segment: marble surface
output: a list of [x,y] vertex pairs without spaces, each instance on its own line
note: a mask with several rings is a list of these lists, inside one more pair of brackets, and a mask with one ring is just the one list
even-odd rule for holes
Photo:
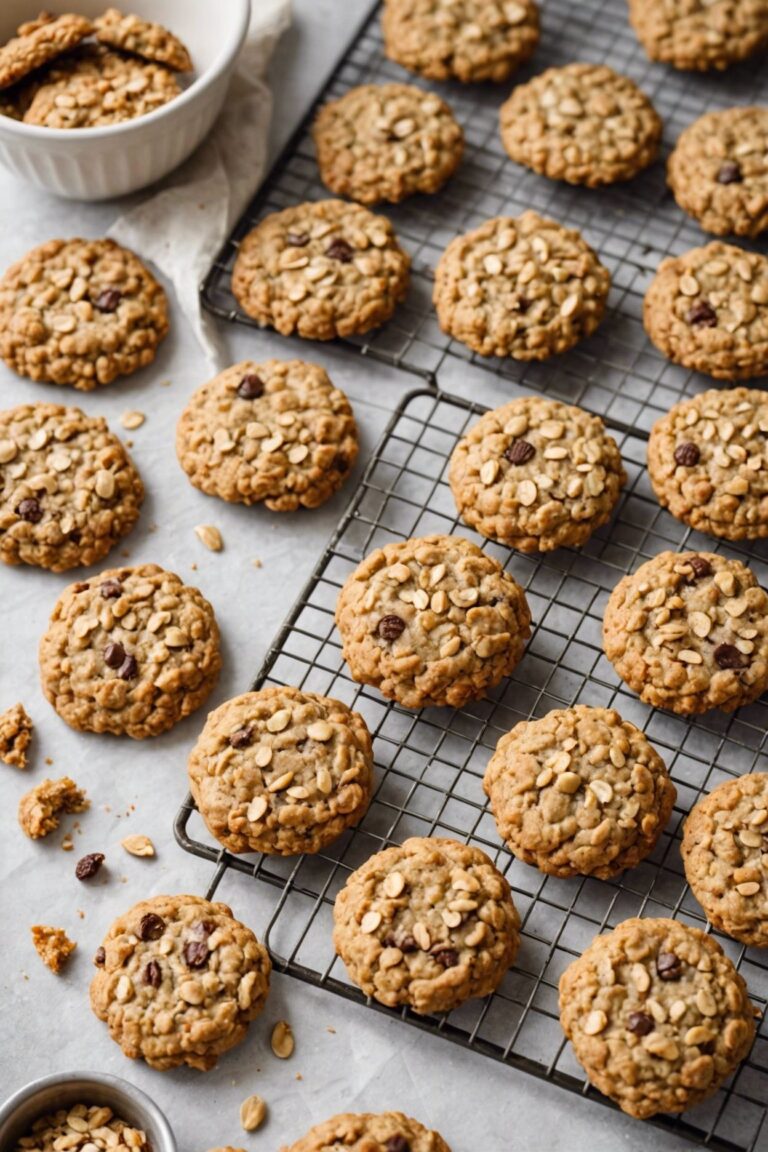
[[[41,697],[35,648],[58,591],[72,578],[26,569],[0,571],[0,708],[22,699],[37,724],[31,772],[1,768],[6,833],[0,840],[0,920],[2,924],[0,1097],[54,1069],[102,1069],[123,1076],[148,1091],[166,1112],[176,1132],[180,1152],[201,1152],[220,1143],[272,1151],[335,1111],[403,1109],[440,1130],[455,1152],[498,1152],[508,1148],[604,1152],[684,1149],[687,1144],[503,1066],[288,978],[276,976],[266,1014],[252,1026],[248,1040],[205,1076],[188,1070],[159,1073],[125,1059],[87,1007],[90,959],[111,919],[141,897],[167,891],[204,892],[212,875],[210,865],[184,854],[172,837],[171,824],[186,787],[185,758],[202,720],[199,714],[157,740],[141,743],[70,732]],[[44,398],[81,404],[87,411],[104,414],[117,429],[120,413],[136,407],[147,413],[147,423],[130,437],[149,492],[140,525],[125,545],[131,561],[158,561],[198,584],[215,605],[224,638],[225,669],[211,704],[246,689],[285,614],[314,565],[347,499],[344,493],[313,514],[281,516],[211,501],[188,485],[173,454],[173,427],[187,395],[205,379],[206,365],[190,331],[179,318],[151,369],[85,398],[18,379],[0,364],[0,392],[4,406]],[[273,149],[287,137],[369,3],[364,0],[295,0],[295,23],[280,45],[271,73],[275,99]],[[0,268],[37,243],[57,235],[101,235],[126,204],[72,205],[37,192],[0,172]],[[13,818],[20,794],[46,774],[70,774],[89,791],[93,805],[74,832],[75,852],[62,852],[60,834],[36,844],[24,839]],[[321,352],[324,365],[353,401],[362,429],[364,461],[400,397],[414,381],[330,346]],[[56,979],[41,965],[30,944],[29,925],[39,922],[64,925],[79,945],[66,973]],[[236,876],[226,879],[217,894],[258,931],[266,923],[274,893]],[[298,346],[269,334],[238,330],[225,333],[232,359],[300,353]],[[269,1123],[250,1137],[239,1128],[239,1103],[255,1091],[269,1103]],[[296,1033],[296,1054],[288,1064],[275,1060],[269,1048],[270,1027],[279,1017],[289,1019]],[[106,852],[108,866],[87,887],[74,880],[74,861],[87,851]],[[159,851],[154,861],[129,858],[118,842],[130,832],[151,835]],[[207,553],[192,530],[199,523],[216,523],[226,542],[222,554]],[[476,385],[464,377],[451,387]]]

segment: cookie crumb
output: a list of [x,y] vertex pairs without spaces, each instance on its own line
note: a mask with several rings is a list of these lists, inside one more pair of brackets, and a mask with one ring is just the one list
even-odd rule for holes
[[144,835],[135,834],[127,837],[122,840],[121,845],[129,854],[139,857],[155,857],[155,848],[151,839]]
[[218,528],[212,525],[198,525],[194,529],[196,535],[207,549],[214,552],[220,552],[223,548],[223,539],[221,533]]
[[257,558],[252,561],[253,568],[259,569],[263,567],[263,562]]
[[18,703],[0,715],[0,760],[7,764],[24,770],[28,764],[26,752],[31,739],[33,728],[32,721],[21,703]]
[[43,925],[33,925],[31,929],[33,945],[44,963],[55,974],[59,973],[67,961],[69,956],[77,947],[76,943],[68,938],[64,930],[56,927]]
[[77,813],[87,810],[90,805],[84,790],[79,789],[72,779],[66,776],[56,780],[46,779],[28,792],[21,799],[18,811],[19,824],[26,835],[32,839],[38,839],[46,836],[57,829],[62,814]]

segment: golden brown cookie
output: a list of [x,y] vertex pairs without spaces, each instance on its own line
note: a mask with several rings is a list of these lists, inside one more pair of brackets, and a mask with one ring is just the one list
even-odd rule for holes
[[768,0],[629,0],[630,20],[649,57],[680,69],[703,71],[714,69],[720,70],[757,52],[768,43]]
[[426,1128],[417,1121],[398,1112],[388,1112],[377,1114],[340,1114],[315,1126],[299,1140],[288,1147],[283,1147],[281,1152],[334,1152],[338,1149],[347,1152],[449,1152],[448,1146],[439,1134]]
[[16,36],[0,47],[0,89],[5,89],[72,48],[94,32],[94,26],[87,18],[73,14],[66,14],[54,17],[44,13],[39,18],[21,26]]
[[124,14],[116,8],[109,8],[95,21],[96,35],[100,42],[114,48],[135,54],[147,60],[164,65],[176,71],[187,72],[192,70],[192,63],[189,52],[177,36],[161,25],[144,20],[134,14]]

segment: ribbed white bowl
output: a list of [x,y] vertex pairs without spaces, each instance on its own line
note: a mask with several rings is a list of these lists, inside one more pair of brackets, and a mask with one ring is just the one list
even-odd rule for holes
[[[0,163],[19,177],[62,197],[85,200],[102,200],[135,191],[157,181],[181,163],[199,145],[212,126],[226,97],[230,76],[247,31],[251,0],[132,0],[126,9],[165,25],[177,34],[189,48],[195,66],[194,79],[179,97],[143,117],[112,126],[83,129],[53,129],[24,124],[0,115]],[[19,24],[37,14],[41,0],[0,0],[0,42],[9,38]],[[94,17],[104,10],[106,0],[53,0],[45,6],[54,13],[74,11]]]

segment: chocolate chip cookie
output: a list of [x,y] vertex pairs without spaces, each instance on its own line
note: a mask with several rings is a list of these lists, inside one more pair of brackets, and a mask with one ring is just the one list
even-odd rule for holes
[[765,948],[768,943],[768,774],[752,773],[722,783],[695,805],[687,818],[681,849],[687,881],[713,927],[746,944]]
[[705,231],[719,235],[733,234],[754,237],[768,229],[768,107],[735,107],[705,114],[682,132],[668,161],[667,179],[678,205],[697,220]]
[[396,203],[414,193],[435,193],[454,172],[461,160],[464,146],[463,133],[448,105],[436,95],[408,85],[392,84],[358,86],[320,109],[312,129],[322,181],[333,193],[351,198],[363,204],[374,204],[383,200]]
[[542,718],[521,722],[500,739],[486,770],[483,785],[501,836],[516,857],[548,874],[564,878],[583,874],[607,880],[649,856],[668,820],[677,794],[662,760],[642,732],[611,709],[578,705],[550,712]]
[[82,565],[91,565],[104,557],[136,524],[145,493],[141,479],[122,443],[110,431],[103,417],[88,417],[79,409],[41,403],[0,411],[0,560],[7,564],[29,564],[60,572]]
[[648,447],[648,468],[650,479],[659,502],[680,520],[697,530],[730,540],[759,539],[768,536],[768,456],[765,451],[768,431],[768,392],[743,387],[731,389],[713,389],[681,402],[656,422],[651,431]]
[[413,709],[431,705],[460,707],[469,700],[481,698],[517,666],[530,633],[530,613],[524,591],[499,563],[467,539],[452,536],[434,535],[386,545],[369,555],[346,580],[336,606],[336,622],[343,642],[343,654],[355,681],[376,686],[383,695]]
[[141,739],[164,732],[204,703],[214,685],[221,666],[219,633],[212,607],[197,589],[183,584],[179,577],[152,564],[106,570],[87,582],[72,583],[60,596],[40,645],[39,658],[44,694],[62,718],[77,731],[111,732]]
[[271,686],[230,699],[210,714],[188,760],[190,788],[209,831],[230,851],[290,855],[319,852],[362,818],[370,801],[373,785],[372,741],[364,719],[339,701],[290,687]]
[[566,228],[529,210],[518,218],[500,217],[489,220],[479,227],[454,239],[443,253],[436,268],[433,298],[442,330],[484,356],[508,356],[518,360],[542,360],[569,349],[596,329],[604,313],[610,284],[610,274],[577,231]]
[[334,909],[334,945],[353,981],[365,994],[392,1008],[406,1004],[419,1014],[446,1013],[471,997],[483,997],[497,988],[518,951],[520,922],[507,881],[482,850],[447,839],[416,837],[374,855],[351,875],[336,898]]
[[357,426],[347,396],[334,386],[321,366],[296,360],[282,362],[273,360],[262,363],[244,361],[227,369],[193,393],[177,425],[176,448],[179,461],[195,487],[227,501],[248,504],[263,502],[273,511],[292,511],[300,507],[317,508],[342,487],[358,454]]
[[382,15],[382,24],[386,56],[405,68],[436,80],[455,79],[466,83],[484,81],[503,82],[533,54],[539,40],[539,12],[534,0],[386,0]]
[[34,249],[14,265],[0,278],[0,357],[19,375],[88,391],[151,364],[158,346],[169,330],[166,293],[140,260],[131,252],[108,239],[96,240],[52,240]]
[[283,335],[297,334],[307,339],[326,340],[367,332],[388,320],[408,290],[410,259],[400,247],[391,224],[385,217],[374,215],[364,207],[337,199],[301,204],[267,216],[241,241],[232,276],[232,291],[245,312],[263,326],[271,326]]
[[757,699],[768,686],[768,594],[759,585],[752,571],[739,561],[710,553],[661,553],[621,580],[612,593],[605,609],[603,639],[605,653],[627,685],[646,703],[684,715],[699,714],[716,707],[728,712]]
[[604,65],[575,63],[548,69],[525,84],[516,86],[501,109],[500,118],[502,143],[513,160],[549,178],[594,187],[630,179],[656,159],[661,141],[662,123],[651,102],[633,81]]
[[100,42],[110,47],[134,54],[146,60],[163,65],[175,71],[187,72],[192,70],[192,63],[188,50],[176,36],[161,25],[144,20],[133,14],[124,14],[116,8],[109,8],[95,20],[96,36]]
[[663,260],[645,295],[644,306],[645,329],[653,343],[672,361],[722,380],[745,380],[768,372],[768,258],[716,241],[703,247]]
[[485,536],[525,552],[547,551],[563,546],[581,547],[594,531],[609,520],[626,479],[619,450],[600,419],[576,407],[540,397],[521,397],[482,416],[455,448],[450,459],[449,482],[462,520]]
[[629,13],[632,26],[650,58],[667,63],[684,70],[724,69],[733,63],[744,59],[763,48],[768,42],[768,0],[629,0]]
[[303,1137],[293,1144],[282,1148],[280,1152],[329,1152],[341,1148],[346,1152],[376,1152],[380,1149],[384,1152],[450,1152],[449,1147],[438,1133],[427,1129],[417,1121],[398,1112],[388,1112],[377,1114],[340,1114],[315,1126]]
[[699,929],[668,919],[632,918],[598,938],[565,971],[560,980],[560,1014],[562,1026],[590,1081],[629,1115],[644,1119],[661,1112],[682,1113],[713,1094],[748,1054],[756,1031],[745,982],[717,942]]
[[21,26],[14,37],[0,47],[0,89],[7,88],[76,45],[94,32],[94,26],[87,18],[73,14],[65,14],[54,18],[42,13],[39,18]]
[[229,906],[188,895],[165,895],[143,900],[113,922],[93,961],[99,969],[91,982],[90,1004],[97,1017],[107,1023],[110,1035],[130,1058],[142,1058],[153,1068],[164,1070],[184,1064],[203,1071],[213,1068],[220,1056],[245,1038],[249,1024],[261,1013],[269,991],[270,956],[248,927],[234,919]]

